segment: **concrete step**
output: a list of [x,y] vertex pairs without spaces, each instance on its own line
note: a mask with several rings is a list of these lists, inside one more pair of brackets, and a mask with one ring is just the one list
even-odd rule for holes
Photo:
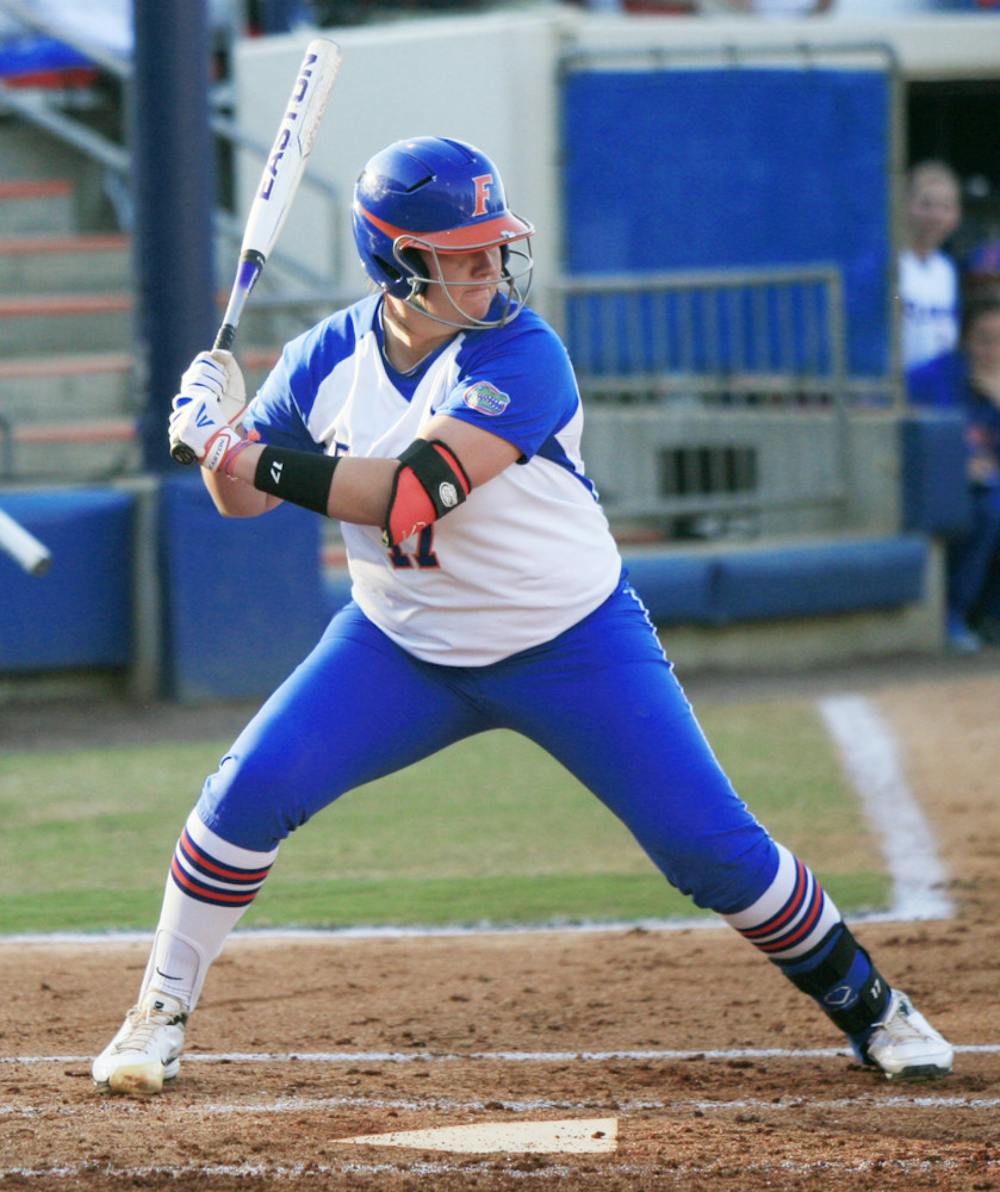
[[47,422],[62,418],[91,419],[120,416],[133,410],[131,394],[131,361],[127,354],[89,353],[45,357],[11,358],[0,360],[0,412],[7,420],[17,424]]
[[132,300],[128,293],[11,295],[0,295],[0,358],[63,353],[77,353],[87,350],[106,352],[127,350],[132,338],[131,320]]
[[75,199],[71,183],[63,179],[14,179],[0,182],[0,237],[5,238],[16,235],[37,235],[41,234],[68,235],[75,229]]
[[128,289],[131,281],[130,243],[128,237],[120,235],[59,236],[22,236],[0,239],[0,290],[19,294],[116,291]]
[[39,424],[12,427],[9,433],[0,434],[0,478],[4,481],[40,481],[55,482],[104,480],[137,472],[141,463],[141,453],[133,418],[79,423]]
[[[126,353],[90,353],[82,354],[0,360],[0,478],[18,480],[87,481],[134,473],[141,467],[141,452],[134,427],[143,396],[135,392],[133,362]],[[277,349],[248,347],[240,354],[249,393],[253,394],[279,355]]]
[[[18,294],[0,291],[0,358],[89,351],[106,352],[126,352],[131,345],[135,304],[131,293],[120,290],[83,294],[61,293]],[[239,344],[283,343],[307,329],[313,321],[267,309],[255,311],[250,307],[240,325]],[[225,296],[220,294],[218,305],[221,320]]]
[[[132,358],[126,353],[80,353],[49,356],[0,359],[0,415],[17,425],[71,420],[106,419],[134,413],[142,404],[142,395],[136,392]],[[279,354],[276,348],[249,347],[237,353],[246,379],[248,394],[252,395],[266,376]]]

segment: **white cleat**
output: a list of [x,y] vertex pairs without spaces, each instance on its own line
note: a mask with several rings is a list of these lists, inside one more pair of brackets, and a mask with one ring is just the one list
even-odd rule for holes
[[131,1095],[154,1095],[162,1090],[164,1082],[176,1078],[180,1064],[179,1057],[183,1047],[187,1012],[182,1001],[152,989],[129,1011],[121,1028],[109,1044],[92,1064],[92,1076],[99,1091]]
[[894,990],[883,1018],[876,1026],[863,1049],[864,1062],[879,1069],[890,1079],[913,1079],[942,1077],[952,1072],[954,1049],[927,1021],[913,1006],[906,994]]

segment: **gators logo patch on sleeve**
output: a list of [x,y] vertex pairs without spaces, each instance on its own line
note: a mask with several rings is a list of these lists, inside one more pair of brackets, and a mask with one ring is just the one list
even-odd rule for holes
[[464,403],[470,408],[489,416],[496,416],[502,414],[510,402],[510,396],[502,392],[489,382],[483,381],[469,386],[464,392],[463,397]]

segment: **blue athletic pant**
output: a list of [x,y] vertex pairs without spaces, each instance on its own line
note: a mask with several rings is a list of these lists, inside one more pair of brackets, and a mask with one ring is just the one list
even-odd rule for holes
[[550,642],[486,667],[458,668],[420,662],[395,645],[351,603],[335,617],[315,649],[263,706],[206,783],[197,809],[201,820],[224,840],[248,849],[265,851],[348,790],[409,765],[461,739],[488,729],[505,728],[524,734],[552,754],[622,820],[667,879],[701,906],[726,915],[750,906],[770,884],[778,868],[777,846],[735,793],[709,747],[636,594],[624,579],[613,594],[588,617]]
[[[977,612],[995,616],[1000,615],[1000,608],[989,607],[988,584],[1000,554],[1000,489],[974,489],[972,493],[972,523],[968,533],[950,543],[948,551],[948,605],[950,610],[965,618]],[[982,603],[988,604],[985,608],[979,607]]]

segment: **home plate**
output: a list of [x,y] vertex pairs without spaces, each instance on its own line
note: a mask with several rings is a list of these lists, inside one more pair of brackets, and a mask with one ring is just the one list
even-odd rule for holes
[[340,1143],[435,1150],[456,1153],[608,1153],[616,1150],[618,1121],[614,1117],[580,1120],[557,1120],[480,1123],[431,1129],[389,1133],[340,1139]]

